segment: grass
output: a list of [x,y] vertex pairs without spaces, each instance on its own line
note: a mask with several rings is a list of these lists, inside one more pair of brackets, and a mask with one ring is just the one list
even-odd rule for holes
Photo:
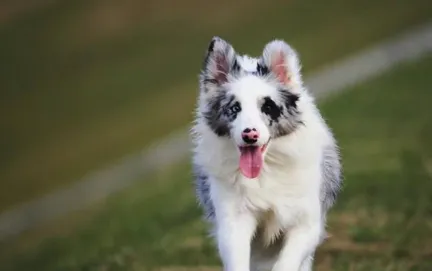
[[[424,59],[403,65],[367,83],[355,86],[320,105],[322,111],[340,142],[343,158],[345,181],[344,189],[329,218],[329,232],[332,236],[319,250],[316,256],[316,270],[355,271],[427,271],[432,269],[432,238],[430,234],[432,227],[432,117],[429,102],[432,97],[431,86],[432,55]],[[206,237],[206,226],[200,219],[201,210],[197,206],[194,198],[189,164],[181,164],[157,174],[150,179],[112,197],[97,210],[85,215],[86,221],[71,228],[67,222],[61,227],[55,225],[51,226],[60,232],[54,237],[46,234],[42,243],[34,241],[23,248],[23,242],[1,247],[0,270],[27,270],[36,268],[43,271],[55,270],[218,270],[219,262],[211,240]]]
[[212,35],[219,35],[233,42],[238,50],[258,54],[266,42],[276,37],[284,38],[295,46],[302,56],[305,72],[353,52],[371,43],[392,35],[429,19],[429,1],[415,0],[407,4],[402,1],[354,1],[330,0],[325,2],[308,0],[294,1],[274,1],[271,6],[262,1],[221,1],[210,9],[201,1],[189,1],[179,4],[174,0],[152,1],[127,0],[120,2],[111,0],[73,1],[57,1],[8,19],[0,28],[0,130],[0,211],[20,202],[36,197],[73,181],[91,170],[111,162],[190,122],[196,94],[196,77],[201,64],[202,53]]

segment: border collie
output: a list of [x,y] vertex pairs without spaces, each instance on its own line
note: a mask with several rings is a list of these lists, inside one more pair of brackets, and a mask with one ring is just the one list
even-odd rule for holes
[[204,65],[200,75],[200,83],[195,122],[191,132],[194,145],[193,165],[196,182],[197,197],[205,213],[206,220],[213,226],[211,232],[215,239],[224,270],[229,271],[271,270],[276,271],[312,271],[313,256],[317,247],[325,238],[326,214],[335,201],[342,183],[339,150],[332,133],[319,112],[313,98],[303,84],[297,52],[282,40],[271,41],[264,47],[262,55],[257,58],[237,54],[231,45],[219,37],[213,37],[206,52]]

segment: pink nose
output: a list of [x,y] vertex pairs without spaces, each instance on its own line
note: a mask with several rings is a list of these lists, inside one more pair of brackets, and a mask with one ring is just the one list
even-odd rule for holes
[[259,137],[259,133],[255,128],[249,129],[251,128],[246,128],[242,133],[242,138],[245,143],[250,144],[256,143]]

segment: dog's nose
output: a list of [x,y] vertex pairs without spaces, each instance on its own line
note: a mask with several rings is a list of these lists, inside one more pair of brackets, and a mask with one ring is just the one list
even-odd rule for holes
[[256,143],[259,137],[259,132],[254,128],[246,128],[242,133],[242,138],[245,143],[250,144]]

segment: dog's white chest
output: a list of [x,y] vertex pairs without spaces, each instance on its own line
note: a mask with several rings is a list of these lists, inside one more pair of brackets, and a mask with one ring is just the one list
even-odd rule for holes
[[310,194],[304,182],[300,178],[296,179],[285,177],[285,179],[270,179],[266,177],[260,180],[242,180],[241,183],[244,189],[243,200],[247,208],[256,213],[265,213],[271,211],[274,215],[275,219],[279,220],[281,224],[286,224],[301,212],[304,208],[304,204]]
[[298,199],[289,195],[289,194],[283,192],[284,187],[272,187],[268,188],[264,187],[258,188],[245,188],[244,203],[247,209],[248,209],[255,213],[260,230],[261,239],[265,245],[269,245],[275,241],[281,234],[285,232],[288,227],[297,220],[297,218],[302,212],[302,207]]
[[[311,171],[303,171],[293,170],[288,174],[284,173],[274,174],[263,174],[262,178],[258,180],[252,180],[239,177],[239,183],[242,187],[240,196],[245,207],[257,215],[257,219],[262,227],[264,242],[270,243],[282,232],[291,226],[304,218],[315,210],[311,208],[311,204],[317,201],[318,194],[317,189],[319,186],[317,176]],[[320,209],[318,205],[316,209]]]

